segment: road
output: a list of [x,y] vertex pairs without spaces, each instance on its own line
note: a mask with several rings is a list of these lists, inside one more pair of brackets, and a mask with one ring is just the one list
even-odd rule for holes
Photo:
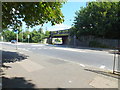
[[[89,66],[95,67],[103,69],[112,70],[113,66],[113,62],[114,54],[112,54],[107,51],[92,50],[89,48],[84,49],[82,48],[80,49],[70,48],[58,45],[53,45],[37,44],[29,44],[19,43],[18,45],[18,49],[29,52],[33,52],[41,55],[45,55],[56,58],[61,59],[61,60],[75,63],[79,64],[84,67]],[[3,44],[3,49],[6,45],[12,47],[14,49],[16,48],[16,44],[12,44],[8,42],[4,43]],[[117,66],[118,60],[116,60],[116,68]]]
[[2,87],[5,88],[116,88],[116,90],[117,90],[118,84],[118,76],[106,71],[106,69],[112,69],[112,63],[113,55],[108,53],[109,52],[105,51],[92,50],[89,48],[85,49],[80,49],[70,48],[63,46],[58,45],[36,44],[18,43],[18,50],[16,50],[16,44],[12,44],[8,42],[4,42],[0,51],[2,51],[2,56],[3,64],[2,71],[3,69],[2,82]]

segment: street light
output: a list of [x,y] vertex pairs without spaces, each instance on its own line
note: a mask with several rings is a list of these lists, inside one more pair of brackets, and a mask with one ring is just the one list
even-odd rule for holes
[[17,47],[18,41],[18,30],[17,29],[13,31],[15,32],[13,33],[16,33],[16,51],[18,49],[18,45]]

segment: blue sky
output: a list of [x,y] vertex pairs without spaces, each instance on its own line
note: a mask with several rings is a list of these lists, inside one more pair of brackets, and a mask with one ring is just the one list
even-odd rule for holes
[[[65,3],[61,9],[64,16],[64,20],[65,20],[62,24],[58,24],[54,26],[50,26],[52,25],[50,23],[44,24],[42,28],[44,29],[42,30],[46,30],[47,27],[47,30],[52,31],[65,29],[70,28],[73,23],[75,15],[75,12],[81,9],[79,8],[81,7],[85,7],[86,6],[86,2],[68,2],[66,3]],[[31,31],[35,28],[38,29],[41,27],[39,26],[37,26],[33,28],[28,29]],[[25,24],[24,22],[22,27],[25,31]]]

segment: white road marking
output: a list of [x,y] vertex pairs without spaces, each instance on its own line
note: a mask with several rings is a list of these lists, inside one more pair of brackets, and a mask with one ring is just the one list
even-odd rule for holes
[[22,50],[29,49],[55,49],[53,48],[17,48]]
[[57,48],[59,47],[53,49],[65,50],[69,51],[82,52],[87,52],[84,50],[80,50],[68,48]]
[[83,64],[79,64],[80,66],[85,67],[85,65]]
[[18,48],[18,49],[26,51],[30,51],[24,48]]
[[45,46],[43,45],[30,45],[35,47],[40,46]]
[[101,65],[100,68],[103,69],[106,67],[103,65]]
[[72,83],[72,81],[70,80],[67,82]]

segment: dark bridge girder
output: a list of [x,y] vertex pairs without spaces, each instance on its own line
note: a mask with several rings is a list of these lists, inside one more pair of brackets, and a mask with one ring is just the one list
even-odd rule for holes
[[62,39],[63,43],[61,44],[66,45],[67,45],[69,41],[68,38],[68,36],[64,36],[66,37],[62,37]]

